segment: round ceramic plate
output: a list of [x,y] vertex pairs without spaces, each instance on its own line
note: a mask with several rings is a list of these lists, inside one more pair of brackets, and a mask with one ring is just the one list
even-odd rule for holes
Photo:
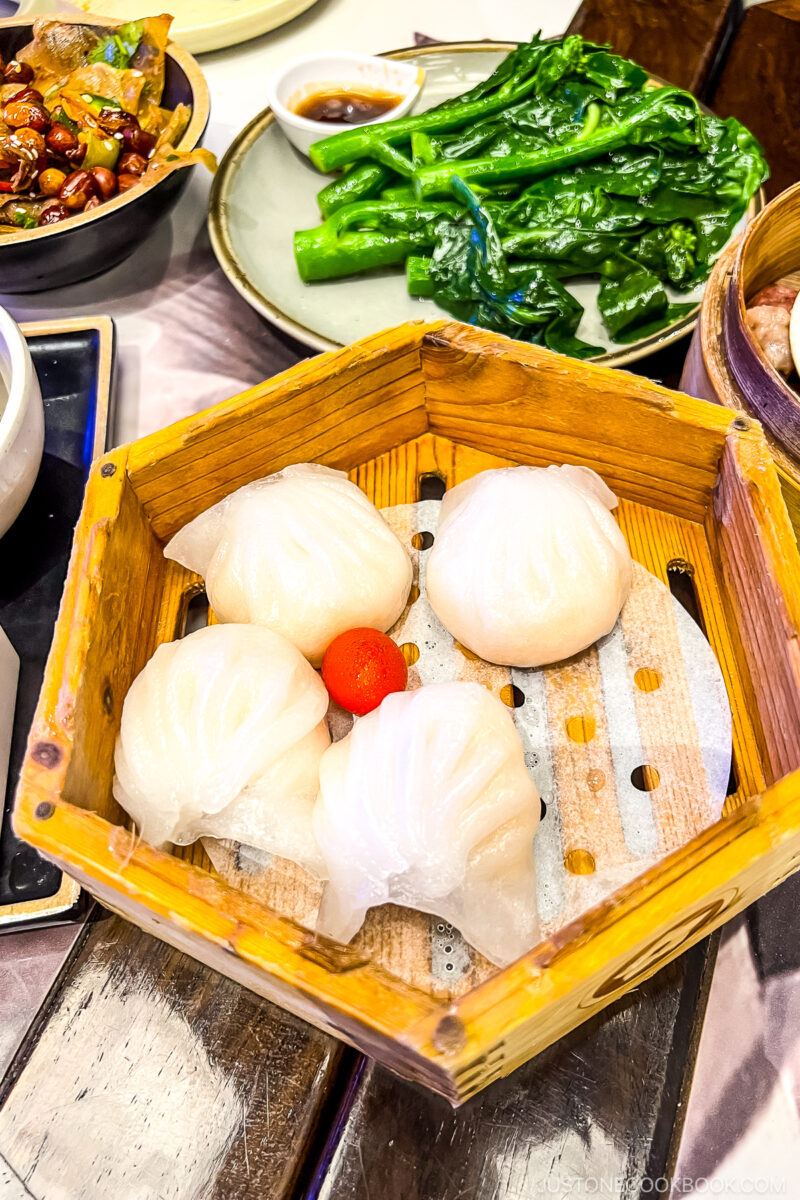
[[[201,53],[233,45],[261,35],[286,23],[311,7],[317,0],[172,0],[167,9],[174,17],[170,38],[192,53]],[[142,14],[141,0],[72,0],[75,9],[90,15],[99,15],[124,21],[139,18]],[[59,12],[64,8],[59,0],[22,0],[17,11],[21,15]]]
[[[293,254],[293,232],[315,226],[321,221],[315,195],[330,178],[320,174],[285,138],[269,108],[257,116],[233,142],[220,165],[210,196],[209,231],[215,254],[230,282],[255,309],[279,327],[313,349],[328,351],[404,321],[448,317],[432,300],[408,296],[404,271],[395,269],[306,286],[298,276]],[[510,43],[458,43],[394,51],[388,56],[415,61],[427,74],[415,112],[462,93],[487,77],[515,45]],[[611,342],[596,305],[600,282],[588,279],[569,281],[568,288],[585,307],[577,335],[592,344],[607,347],[607,352],[595,360],[619,367],[646,356],[689,332],[696,323],[703,287],[687,294],[667,289],[672,301],[697,300],[697,308],[660,332],[622,347]],[[752,212],[761,205],[760,197],[751,206]]]

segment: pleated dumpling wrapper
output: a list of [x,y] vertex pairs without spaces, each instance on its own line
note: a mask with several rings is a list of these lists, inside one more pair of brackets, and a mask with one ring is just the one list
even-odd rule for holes
[[320,877],[325,869],[312,829],[312,813],[319,782],[319,760],[330,742],[325,716],[329,700],[322,681],[296,648],[280,636],[258,626],[231,624],[205,627],[177,641],[161,645],[131,685],[124,702],[115,755],[114,797],[134,819],[141,836],[152,844],[188,844],[203,835],[233,839],[292,860]]
[[483,686],[470,682],[445,682],[387,696],[376,710],[358,720],[349,735],[326,750],[320,766],[320,792],[314,812],[314,828],[329,871],[317,925],[319,932],[347,943],[359,929],[369,908],[389,902],[430,912],[455,925],[470,944],[496,964],[508,963],[535,945],[538,927],[532,841],[541,815],[537,790],[525,766],[522,744],[508,709]]
[[405,607],[412,580],[412,564],[403,546],[366,495],[342,473],[316,464],[297,464],[239,489],[183,527],[165,547],[165,555],[204,577],[210,603],[219,621],[255,623],[269,628],[291,641],[316,666],[333,638],[351,628],[366,626],[385,632],[395,623]]
[[524,466],[484,471],[445,493],[438,528],[427,566],[427,597],[436,615],[453,637],[484,660],[501,665],[533,667],[561,661],[584,649],[612,630],[628,595],[632,579],[632,556],[611,512],[618,500],[594,470],[567,465],[542,468]]

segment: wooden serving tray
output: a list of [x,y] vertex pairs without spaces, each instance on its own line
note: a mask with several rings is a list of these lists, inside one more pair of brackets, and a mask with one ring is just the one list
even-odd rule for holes
[[[311,361],[206,412],[102,457],[93,466],[53,647],[16,800],[15,828],[116,912],[458,1104],[628,991],[800,866],[800,559],[761,429],[746,417],[606,368],[581,363],[452,322],[403,325]],[[456,998],[408,981],[360,949],[326,941],[212,875],[198,846],[183,857],[152,849],[130,834],[111,795],[114,744],[125,692],[158,643],[181,635],[197,579],[162,557],[162,544],[184,523],[237,487],[294,462],[310,460],[346,469],[379,506],[415,501],[423,476],[439,475],[449,486],[491,464],[568,462],[593,466],[622,499],[621,524],[635,557],[663,581],[676,564],[691,575],[705,629],[723,670],[732,709],[736,790],[721,821],[518,960]],[[416,915],[393,914],[399,941]]]

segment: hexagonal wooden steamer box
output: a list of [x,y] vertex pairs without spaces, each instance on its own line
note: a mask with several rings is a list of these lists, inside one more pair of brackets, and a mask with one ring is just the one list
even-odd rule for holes
[[[311,360],[223,404],[105,456],[93,468],[75,540],[68,580],[16,802],[15,829],[114,910],[165,940],[456,1103],[510,1071],[648,976],[800,866],[800,563],[776,477],[759,427],[742,415],[676,394],[628,374],[581,363],[456,323],[409,324]],[[299,923],[215,877],[199,844],[169,854],[135,840],[111,794],[114,746],[125,692],[158,643],[181,635],[197,578],[162,557],[162,545],[182,525],[235,488],[294,462],[313,460],[346,470],[379,506],[417,500],[422,476],[437,475],[451,485],[490,465],[570,463],[592,466],[621,498],[619,518],[635,557],[665,582],[670,562],[691,571],[704,627],[720,662],[732,707],[736,790],[721,821],[506,969],[493,971],[459,994],[424,985],[424,973],[404,970],[404,955],[413,954],[416,912],[391,910],[392,970],[357,943],[347,948],[317,938]]]

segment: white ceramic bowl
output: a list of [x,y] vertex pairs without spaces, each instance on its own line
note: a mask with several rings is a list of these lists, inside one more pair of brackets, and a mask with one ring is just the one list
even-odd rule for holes
[[39,383],[23,334],[5,309],[0,308],[0,536],[6,532],[18,515],[29,495],[37,476],[43,451],[44,433],[44,415]]
[[395,60],[343,51],[310,54],[291,59],[272,77],[267,90],[268,103],[287,138],[305,156],[313,143],[343,130],[357,128],[352,124],[316,121],[297,115],[290,106],[325,88],[352,85],[375,89],[404,97],[400,103],[368,124],[392,120],[407,114],[418,97],[425,75],[418,66]]

